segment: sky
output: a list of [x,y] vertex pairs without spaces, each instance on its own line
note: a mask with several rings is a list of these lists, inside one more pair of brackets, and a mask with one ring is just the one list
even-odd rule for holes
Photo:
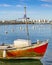
[[0,20],[15,20],[19,18],[23,18],[24,14],[24,6],[28,7],[27,8],[27,17],[30,17],[32,19],[43,19],[52,20],[52,0],[0,0]]

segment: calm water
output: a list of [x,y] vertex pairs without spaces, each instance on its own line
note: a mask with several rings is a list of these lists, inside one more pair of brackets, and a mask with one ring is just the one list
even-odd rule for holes
[[[48,46],[47,51],[44,56],[41,60],[40,64],[39,64],[37,60],[37,62],[38,64],[39,65],[52,65],[52,25],[48,24],[30,24],[28,25],[29,35],[29,39],[33,42],[37,42],[35,41],[39,40],[43,41],[48,39],[49,41],[49,42]],[[0,44],[4,43],[11,44],[12,44],[15,39],[27,39],[27,36],[26,31],[27,33],[26,29],[26,25],[24,23],[23,25],[21,24],[19,25],[0,25]],[[32,65],[33,64],[34,65],[34,64],[37,65],[37,64],[35,64],[36,62],[36,61],[32,61],[28,62],[26,59],[26,62],[20,62],[23,64],[18,63],[18,65],[27,65],[25,64]],[[11,64],[6,64],[9,65]],[[4,62],[3,61],[3,63],[4,63]],[[41,63],[42,63],[43,64],[41,64]],[[2,64],[1,63],[1,65],[2,65]]]

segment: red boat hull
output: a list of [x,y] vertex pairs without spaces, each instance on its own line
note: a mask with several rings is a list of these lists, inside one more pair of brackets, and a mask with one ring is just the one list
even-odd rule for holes
[[48,43],[45,43],[45,44],[34,46],[34,45],[30,47],[23,48],[14,50],[7,50],[6,53],[6,57],[9,58],[18,58],[23,57],[21,58],[26,57],[24,58],[29,57],[38,57],[42,58],[44,55],[46,51]]

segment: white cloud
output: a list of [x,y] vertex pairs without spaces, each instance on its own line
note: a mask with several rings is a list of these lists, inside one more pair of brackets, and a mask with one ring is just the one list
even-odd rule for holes
[[47,7],[52,7],[52,5],[48,4],[43,4],[40,6]]
[[18,7],[25,7],[23,6],[30,7],[26,5],[22,5],[18,4],[18,5],[15,6]]
[[0,4],[0,7],[10,7],[12,5],[6,4]]
[[16,5],[16,7],[23,7],[23,6],[19,4],[20,5]]
[[[15,5],[5,4],[0,4],[0,7],[12,7],[10,6],[15,7],[24,7],[24,5],[19,4]],[[28,7],[27,4],[26,7]]]
[[40,1],[48,2],[52,2],[52,0],[42,0]]
[[17,4],[18,5],[14,5],[4,4],[0,4],[0,7],[11,7],[9,6],[18,7],[23,7],[23,5]]

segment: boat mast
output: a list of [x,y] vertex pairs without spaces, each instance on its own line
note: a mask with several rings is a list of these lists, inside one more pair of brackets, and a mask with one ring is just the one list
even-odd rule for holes
[[26,5],[24,8],[24,17],[26,25],[26,29],[27,35],[27,40],[29,40],[29,34],[28,27],[28,23],[27,18],[28,20],[26,13]]

